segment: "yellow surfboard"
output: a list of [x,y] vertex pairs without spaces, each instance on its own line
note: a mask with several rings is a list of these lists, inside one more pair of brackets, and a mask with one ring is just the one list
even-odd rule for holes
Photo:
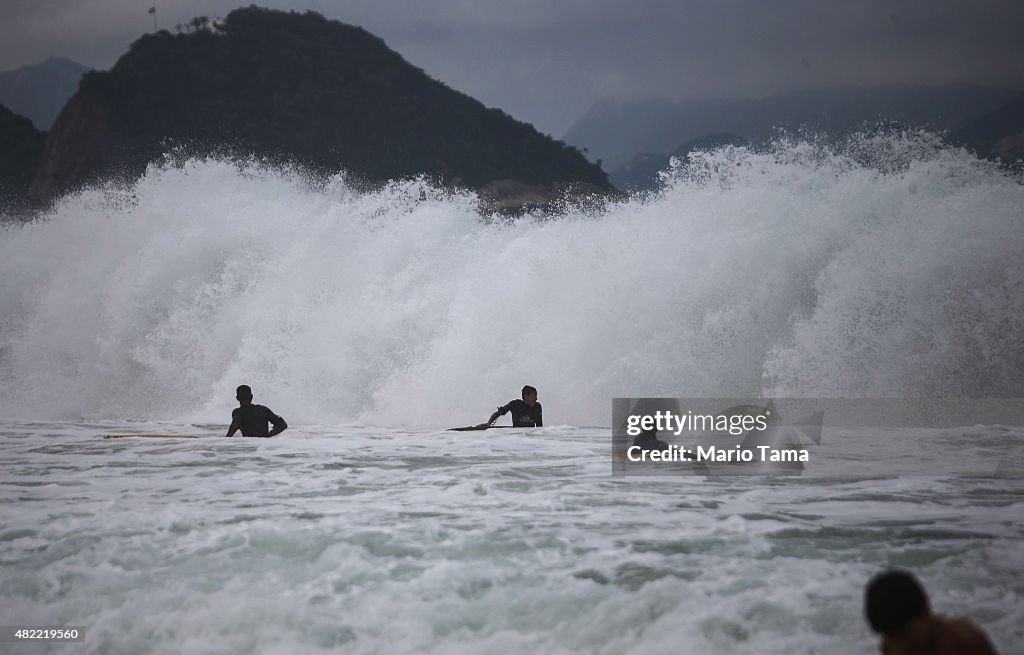
[[199,438],[193,435],[178,435],[156,434],[109,434],[104,436],[104,439],[129,438]]

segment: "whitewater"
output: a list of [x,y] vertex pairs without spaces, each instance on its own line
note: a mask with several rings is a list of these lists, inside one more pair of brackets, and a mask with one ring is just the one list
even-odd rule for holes
[[[937,612],[971,617],[1005,653],[1024,639],[1024,480],[972,472],[902,475],[858,469],[855,476],[789,478],[621,478],[610,474],[611,400],[616,397],[1024,397],[1024,186],[1019,176],[921,133],[861,135],[838,147],[786,137],[762,152],[733,147],[696,155],[664,172],[664,190],[646,197],[515,217],[481,214],[478,198],[413,179],[366,190],[343,175],[316,179],[297,169],[214,159],[187,159],[155,165],[133,186],[100,185],[66,196],[44,218],[0,227],[0,610],[3,625],[82,625],[84,643],[2,644],[3,652],[117,653],[876,652],[861,611],[863,585],[881,567],[905,565],[923,579]],[[947,430],[885,432],[886,439],[925,438],[991,462],[1022,443],[1024,427],[991,423]],[[444,428],[480,422],[528,383],[538,388],[548,428],[453,434]],[[292,426],[274,440],[223,439],[239,383]],[[105,433],[196,434],[193,440],[103,440]],[[863,435],[850,430],[831,443],[857,443]]]

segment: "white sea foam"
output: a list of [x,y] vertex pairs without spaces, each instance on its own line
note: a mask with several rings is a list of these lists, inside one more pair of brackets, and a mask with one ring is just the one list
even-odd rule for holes
[[447,194],[419,182],[396,183],[376,192],[356,193],[341,178],[312,185],[293,172],[220,161],[189,161],[179,167],[153,167],[131,190],[93,189],[65,198],[50,218],[0,232],[0,416],[219,420],[233,403],[233,387],[248,382],[261,400],[293,420],[442,426],[480,420],[527,383],[539,387],[551,422],[590,425],[607,423],[610,397],[680,395],[1024,395],[1024,184],[996,168],[924,135],[899,134],[857,138],[837,151],[794,139],[758,155],[737,147],[701,155],[668,174],[669,186],[660,196],[549,219],[480,220],[473,197]]
[[[371,653],[722,653],[870,652],[878,648],[862,617],[862,592],[868,577],[889,564],[908,566],[925,582],[938,612],[967,615],[985,627],[1003,653],[1024,639],[1020,513],[1024,494],[1020,480],[942,477],[829,479],[699,478],[611,478],[607,430],[557,427],[486,434],[297,425],[275,439],[224,439],[222,427],[156,422],[33,423],[0,421],[0,611],[6,624],[84,626],[84,644],[2,645],[5,653]],[[929,434],[931,438],[988,446],[1006,445],[1007,430],[978,428],[970,435]],[[196,440],[103,440],[102,433],[198,433]]]

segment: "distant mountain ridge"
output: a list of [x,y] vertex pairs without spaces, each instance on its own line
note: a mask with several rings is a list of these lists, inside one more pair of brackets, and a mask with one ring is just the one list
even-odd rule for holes
[[694,150],[712,150],[725,146],[739,146],[748,145],[748,141],[732,133],[720,133],[697,138],[676,148],[668,154],[652,153],[644,153],[637,155],[629,162],[609,173],[609,179],[617,188],[625,192],[652,191],[659,187],[659,173],[669,168],[671,157],[684,159]]
[[18,115],[0,104],[0,144],[4,144],[0,151],[0,210],[6,211],[28,209],[31,204],[28,199],[28,192],[32,177],[40,160],[46,134],[34,128],[29,118]]
[[37,130],[49,130],[57,116],[70,97],[74,94],[83,75],[93,69],[63,57],[53,57],[39,64],[22,67],[16,70],[0,72],[0,103],[15,113],[29,118]]
[[652,100],[620,103],[605,101],[598,103],[569,129],[564,137],[567,142],[587,150],[591,159],[602,159],[608,171],[622,166],[639,153],[663,153],[699,137],[728,131],[756,143],[771,138],[778,127],[794,131],[804,127],[835,135],[842,135],[879,122],[894,122],[909,126],[925,126],[938,131],[957,129],[982,116],[998,109],[1016,95],[1015,91],[961,84],[937,87],[890,85],[878,87],[795,91],[757,99]]
[[549,188],[579,185],[600,191],[612,189],[604,172],[574,148],[539,134],[534,128],[428,77],[369,32],[310,12],[299,14],[250,7],[233,11],[222,21],[200,20],[201,29],[175,36],[165,31],[140,37],[109,71],[88,73],[52,127],[31,191],[36,198],[50,198],[83,183],[109,176],[136,178],[148,164],[176,144],[195,154],[227,151],[298,162],[313,169],[331,173],[343,168],[361,179],[377,181],[424,174],[446,184],[480,189],[497,180],[514,180],[525,185]]
[[1024,93],[1020,93],[996,111],[978,118],[962,128],[951,133],[949,137],[951,142],[967,147],[983,157],[996,158],[1008,164],[1024,157]]

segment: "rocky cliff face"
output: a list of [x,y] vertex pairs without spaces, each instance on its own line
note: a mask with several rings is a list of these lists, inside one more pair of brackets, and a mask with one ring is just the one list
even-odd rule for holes
[[109,72],[89,72],[53,125],[32,190],[36,197],[49,198],[87,182],[112,175],[131,178],[143,172],[145,165],[172,146],[197,155],[219,152],[269,157],[298,162],[325,173],[345,169],[363,179],[377,181],[426,173],[443,183],[479,189],[500,178],[546,187],[576,183],[610,189],[606,175],[574,148],[539,134],[534,128],[433,80],[363,29],[328,20],[315,13],[287,13],[250,7],[232,12],[224,21],[194,21],[195,29],[185,34],[158,33],[140,38]]

